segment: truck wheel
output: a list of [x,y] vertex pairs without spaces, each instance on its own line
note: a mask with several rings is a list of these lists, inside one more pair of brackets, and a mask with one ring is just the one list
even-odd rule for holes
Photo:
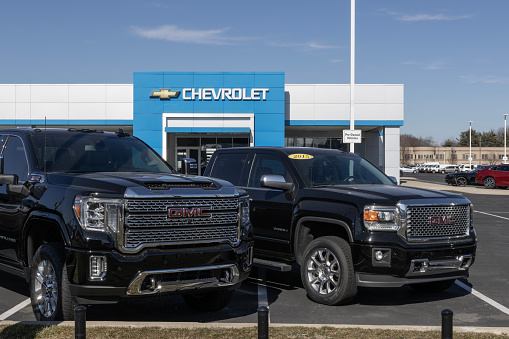
[[304,252],[303,262],[301,266],[301,279],[309,297],[316,302],[327,305],[337,305],[346,304],[355,298],[357,291],[350,247],[346,241],[337,237],[328,236],[317,238],[308,245]]
[[484,179],[484,187],[488,189],[494,189],[496,186],[496,182],[494,178],[492,177],[488,177]]
[[41,321],[74,320],[74,308],[76,304],[71,296],[67,276],[66,267],[64,261],[65,255],[63,246],[58,243],[46,243],[39,247],[33,258],[30,277],[30,292],[31,302],[34,314],[37,320]]
[[233,297],[235,290],[220,290],[218,291],[212,291],[200,293],[191,294],[187,294],[182,296],[184,300],[189,306],[195,310],[203,312],[217,311],[227,306],[230,302]]
[[457,186],[463,187],[466,186],[467,182],[466,178],[462,177],[458,177],[456,183],[457,181]]
[[454,284],[455,280],[456,279],[451,279],[449,280],[445,280],[441,281],[424,283],[413,284],[409,285],[414,289],[418,291],[427,292],[438,292],[443,291],[449,288]]

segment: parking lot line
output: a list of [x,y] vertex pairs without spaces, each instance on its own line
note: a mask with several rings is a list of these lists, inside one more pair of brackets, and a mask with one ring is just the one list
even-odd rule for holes
[[509,315],[509,308],[506,307],[502,305],[490,298],[475,290],[474,289],[458,280],[456,280],[455,284],[456,284],[468,292],[494,307],[506,314]]
[[493,214],[488,213],[474,210],[474,212],[487,215],[490,216],[491,216],[507,220],[509,220],[509,218],[500,216]]
[[9,317],[30,304],[31,302],[30,298],[24,301],[7,311],[2,314],[0,314],[0,321],[6,320]]

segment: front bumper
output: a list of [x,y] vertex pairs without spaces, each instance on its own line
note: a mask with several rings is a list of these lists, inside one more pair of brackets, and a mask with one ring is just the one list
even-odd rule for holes
[[[72,296],[81,304],[98,304],[116,302],[119,298],[154,295],[160,293],[182,294],[219,289],[235,289],[249,276],[252,264],[253,242],[243,241],[240,245],[234,248],[226,244],[220,244],[212,246],[197,246],[189,248],[149,249],[144,250],[134,255],[123,254],[117,251],[86,251],[73,248],[67,248],[67,268]],[[107,263],[105,272],[100,279],[91,278],[90,257],[104,257]]]
[[[476,243],[466,245],[447,246],[413,249],[372,244],[366,245],[354,245],[354,264],[358,286],[377,287],[398,287],[406,284],[421,283],[460,278],[467,278],[469,267],[475,262]],[[382,260],[376,260],[376,252],[381,253]]]

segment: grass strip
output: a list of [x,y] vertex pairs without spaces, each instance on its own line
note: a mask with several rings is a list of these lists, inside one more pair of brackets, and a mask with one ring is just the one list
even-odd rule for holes
[[[120,338],[125,339],[138,339],[142,338],[150,339],[173,338],[183,339],[200,338],[216,338],[220,339],[229,338],[257,338],[257,327],[237,328],[187,328],[135,327],[93,327],[87,329],[87,339],[103,338],[108,339]],[[351,328],[333,328],[329,327],[311,328],[297,326],[293,327],[273,327],[268,330],[270,339],[289,338],[314,338],[318,339],[329,338],[356,338],[360,339],[369,338],[392,339],[432,339],[441,338],[441,333],[437,331],[426,331],[386,330]],[[54,339],[73,338],[75,334],[73,326],[47,326],[20,324],[12,325],[0,326],[0,338],[23,338],[38,339],[49,338]],[[486,333],[476,333],[454,332],[454,339],[486,339],[490,338],[507,339],[509,334],[501,335]]]

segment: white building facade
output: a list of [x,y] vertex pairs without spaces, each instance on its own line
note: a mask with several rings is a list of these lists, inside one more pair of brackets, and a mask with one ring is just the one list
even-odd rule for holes
[[[349,143],[343,143],[343,130],[350,130],[350,85],[338,84],[285,84],[283,72],[135,72],[133,84],[0,84],[0,126],[4,128],[20,126],[82,128],[113,130],[120,128],[142,139],[155,149],[174,167],[179,168],[181,158],[193,156],[204,168],[213,150],[224,147],[249,146],[297,146],[348,149]],[[361,143],[355,145],[355,152],[363,156],[389,175],[399,177],[400,150],[399,145],[400,128],[404,121],[404,85],[378,84],[358,84],[355,89],[355,129],[362,132]]]

